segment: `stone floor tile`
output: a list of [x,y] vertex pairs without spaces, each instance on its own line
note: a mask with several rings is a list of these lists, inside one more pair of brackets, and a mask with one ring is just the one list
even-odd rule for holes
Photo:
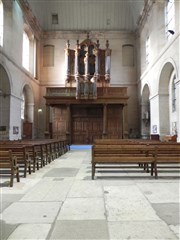
[[[16,224],[7,224],[5,221],[1,220],[0,221],[0,238],[1,240],[5,240],[8,239],[8,238],[12,232],[16,229],[18,225]],[[1,217],[2,219],[2,216]]]
[[43,176],[45,177],[73,177],[78,173],[79,169],[77,168],[73,168],[67,167],[69,168],[54,168],[52,169]]
[[29,223],[52,223],[54,220],[62,204],[63,203],[57,202],[49,202],[45,203],[41,202],[35,202],[31,203],[27,202],[17,202],[19,203],[14,203],[11,205],[6,209],[4,211],[2,214],[2,220],[6,222],[8,224]]
[[134,185],[134,181],[130,179],[124,180],[121,179],[121,181],[118,179],[109,179],[111,180],[107,179],[103,179],[101,182],[104,187],[109,186],[123,186]]
[[160,203],[156,204],[152,204],[152,206],[155,210],[158,216],[169,225],[179,225],[180,223],[180,207],[179,203]]
[[170,183],[166,181],[167,182],[157,183],[159,182],[153,183],[137,183],[138,186],[146,197],[152,203],[178,203],[180,199],[179,191],[180,191],[179,187],[179,183]]
[[43,179],[36,184],[33,188],[29,190],[27,194],[21,199],[22,202],[27,201],[42,201],[44,198],[52,188],[55,183],[54,184],[53,178],[48,178],[46,179],[47,178]]
[[[34,202],[41,201],[45,202],[46,201],[64,201],[71,186],[73,182],[73,180],[71,179],[66,179],[62,181],[62,178],[42,178],[44,179],[40,182],[31,190],[20,200],[23,201],[29,201]],[[57,180],[60,179],[60,181]]]
[[97,220],[105,219],[105,215],[104,202],[103,198],[67,198],[62,207],[57,219],[60,220],[82,220],[99,219]]
[[106,195],[106,197],[113,198],[113,197],[123,199],[133,199],[134,201],[137,200],[146,200],[144,196],[137,186],[133,185],[126,185],[122,186],[105,186],[104,188],[104,192]]
[[135,222],[130,221],[126,222],[109,222],[108,224],[109,226],[110,240],[130,240],[128,239],[137,240],[176,240],[177,238],[175,235],[168,227],[164,222],[160,221],[145,221]]
[[76,180],[73,185],[68,195],[69,198],[73,198],[78,197],[85,198],[90,197],[88,198],[99,197],[103,197],[103,190],[101,184],[99,182],[93,181],[92,180],[88,181]]
[[51,227],[51,224],[20,224],[10,236],[8,239],[9,240],[41,240],[45,240],[48,234]]
[[154,210],[148,202],[147,200],[137,200],[126,198],[128,199],[112,198],[108,198],[107,196],[107,200],[106,198],[105,203],[107,211],[107,215],[108,221],[136,221],[159,220],[159,218],[156,214]]
[[180,238],[180,225],[169,225],[169,227],[177,237],[179,240]]
[[51,237],[50,235],[50,239],[55,240],[104,240],[109,240],[108,230],[107,226],[107,222],[104,220],[79,220],[74,221],[70,220],[68,221],[57,221],[54,228]]

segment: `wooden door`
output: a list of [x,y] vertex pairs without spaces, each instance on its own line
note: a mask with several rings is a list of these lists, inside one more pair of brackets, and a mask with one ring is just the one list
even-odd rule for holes
[[92,144],[94,139],[97,138],[102,138],[103,125],[103,121],[102,106],[96,105],[77,105],[73,106],[71,110],[72,116],[71,120],[72,124],[71,129],[72,139],[72,143],[75,144]]
[[22,133],[23,139],[32,139],[32,123],[26,122],[24,122],[23,125],[23,135]]
[[120,105],[108,105],[107,122],[107,128],[108,136],[106,137],[113,139],[123,138],[123,107]]
[[59,106],[55,108],[53,108],[53,112],[52,127],[52,138],[65,138],[66,136],[67,123],[66,119],[67,113],[67,109],[65,105],[60,105],[62,106]]

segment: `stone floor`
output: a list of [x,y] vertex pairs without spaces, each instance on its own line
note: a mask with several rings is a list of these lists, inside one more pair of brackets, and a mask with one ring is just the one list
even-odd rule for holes
[[180,176],[178,171],[171,170],[167,173],[163,168],[159,173],[159,178],[156,180],[139,168],[122,168],[114,172],[106,170],[107,171],[97,171],[95,180],[91,180],[91,148],[73,148],[67,153],[40,170],[27,176],[27,178],[22,178],[20,183],[15,182],[13,188],[7,187],[7,179],[1,179],[0,195],[1,199],[0,212],[0,240],[13,239],[21,240],[24,239],[34,240],[38,239],[81,240],[139,240],[143,239],[154,240],[174,240],[179,239],[180,222],[179,197],[179,182]]

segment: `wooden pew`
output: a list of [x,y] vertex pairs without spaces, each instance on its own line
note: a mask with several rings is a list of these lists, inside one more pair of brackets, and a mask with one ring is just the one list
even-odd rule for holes
[[[173,165],[173,164],[180,164],[180,144],[174,144],[170,143],[172,144],[162,144],[156,145],[156,160],[157,168],[162,165],[169,164]],[[175,169],[176,168],[178,167],[175,165]]]
[[2,175],[6,174],[10,174],[10,187],[13,187],[13,183],[15,175],[16,175],[17,182],[20,182],[19,171],[19,166],[18,166],[16,157],[12,155],[12,151],[11,150],[5,151],[0,150],[0,174]]
[[32,163],[28,153],[26,150],[24,145],[14,144],[16,143],[12,144],[8,143],[9,144],[1,145],[0,147],[0,151],[7,151],[11,150],[12,153],[16,158],[17,163],[19,167],[20,170],[21,168],[23,172],[23,176],[26,177],[27,175],[27,170],[30,175],[31,173],[31,165]]
[[67,152],[69,150],[69,146],[66,139],[37,139],[35,140],[17,140],[9,141],[11,140],[4,141],[0,141],[0,149],[8,150],[9,149],[13,150],[14,153],[15,151],[18,156],[17,155],[18,162],[21,163],[21,167],[24,163],[24,177],[26,177],[27,167],[30,174],[32,169],[28,166],[32,165],[33,173],[36,169],[39,170],[39,167],[42,167],[49,163],[56,158]]
[[[154,154],[155,158],[156,166],[156,179],[158,176],[158,167],[160,167],[163,163],[163,165],[168,164],[176,164],[180,163],[180,143],[174,142],[163,142],[155,140],[151,140],[133,139],[96,139],[94,142],[95,145],[101,145],[103,146],[108,144],[109,148],[115,149],[117,148],[112,146],[123,146],[126,148],[127,145],[140,145],[151,146],[152,152],[151,152],[149,148],[149,153],[150,153]],[[148,163],[144,163],[140,162],[139,165],[143,167],[148,173],[149,168],[148,167]],[[116,153],[111,152],[110,150],[111,156]],[[178,166],[174,165],[175,169]],[[151,173],[153,173],[152,170],[151,168]],[[119,151],[115,152],[118,153],[118,152]],[[106,153],[104,154],[109,154],[107,153]]]
[[92,147],[92,179],[94,179],[96,169],[99,168],[105,168],[109,167],[107,166],[108,164],[111,169],[112,165],[127,164],[151,164],[151,174],[153,177],[153,172],[155,172],[155,179],[157,176],[157,171],[155,155],[156,155],[156,151],[155,147],[150,145],[137,144],[133,143],[135,144],[125,144],[121,145],[117,144],[109,145],[111,144],[94,144]]

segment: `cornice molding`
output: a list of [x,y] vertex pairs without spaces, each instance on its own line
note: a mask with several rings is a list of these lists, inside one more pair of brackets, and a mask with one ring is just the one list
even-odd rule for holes
[[153,4],[157,1],[155,0],[145,0],[145,3],[142,13],[139,18],[137,22],[138,27],[137,34],[141,34],[140,33],[142,30],[144,26],[144,25],[146,22],[149,15],[150,10],[151,11]]
[[43,34],[43,32],[39,24],[38,20],[37,20],[29,6],[28,2],[24,0],[16,0],[21,8],[24,16],[24,18],[27,24],[29,24],[29,25],[37,39],[41,39],[41,38]]

